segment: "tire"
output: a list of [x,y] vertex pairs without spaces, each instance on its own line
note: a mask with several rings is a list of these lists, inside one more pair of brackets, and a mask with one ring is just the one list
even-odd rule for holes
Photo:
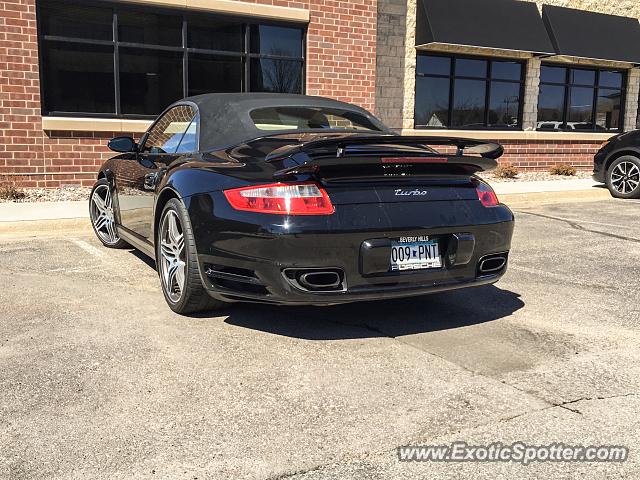
[[606,185],[613,197],[625,199],[636,199],[640,198],[640,159],[634,156],[629,155],[625,155],[612,162],[606,173]]
[[95,234],[104,246],[111,248],[126,248],[130,246],[123,240],[118,235],[114,212],[112,190],[107,180],[103,178],[97,181],[91,192],[89,203],[89,211],[91,223]]
[[156,262],[164,296],[170,308],[178,314],[186,314],[223,308],[227,303],[212,298],[203,286],[199,271],[194,237],[188,213],[181,201],[175,198],[168,201],[162,212],[156,234]]

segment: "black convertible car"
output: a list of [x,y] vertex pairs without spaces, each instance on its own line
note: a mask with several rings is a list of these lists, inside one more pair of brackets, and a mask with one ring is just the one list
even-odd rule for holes
[[634,199],[640,198],[640,130],[636,130],[617,135],[605,142],[594,157],[594,180],[606,184],[612,195],[617,198]]
[[323,305],[417,295],[496,282],[505,272],[513,227],[513,212],[499,203],[493,190],[474,174],[494,167],[503,150],[499,144],[452,138],[396,136],[367,111],[355,106],[319,97],[273,94],[208,94],[178,101],[160,115],[138,143],[128,137],[115,137],[108,146],[120,154],[107,161],[101,169],[90,199],[90,216],[97,237],[108,247],[133,246],[155,259],[165,297],[173,311],[184,313],[219,307],[234,301]]

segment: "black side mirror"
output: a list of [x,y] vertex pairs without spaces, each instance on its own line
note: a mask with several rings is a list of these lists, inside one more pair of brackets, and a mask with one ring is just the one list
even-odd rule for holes
[[108,148],[115,152],[122,153],[135,152],[138,150],[138,146],[133,138],[125,136],[122,136],[111,139],[108,143]]

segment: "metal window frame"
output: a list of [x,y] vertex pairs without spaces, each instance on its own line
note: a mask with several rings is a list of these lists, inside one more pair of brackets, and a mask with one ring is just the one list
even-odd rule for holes
[[[240,92],[250,92],[250,63],[251,58],[278,60],[285,60],[299,62],[301,66],[301,93],[306,92],[306,47],[308,26],[284,21],[272,21],[226,14],[209,14],[241,24],[243,31],[243,44],[240,51],[233,51],[197,48],[188,46],[188,31],[189,19],[194,13],[188,10],[125,4],[112,1],[91,0],[87,1],[73,0],[36,0],[38,54],[39,58],[41,111],[42,116],[62,116],[94,118],[153,119],[158,115],[131,114],[123,113],[121,107],[120,64],[120,48],[132,48],[159,51],[182,52],[182,85],[183,97],[187,97],[189,90],[189,53],[232,57],[240,59],[243,71],[241,79]],[[47,83],[44,66],[48,42],[58,42],[79,45],[100,45],[113,47],[114,67],[114,91],[115,113],[72,112],[49,110],[45,109],[47,94],[46,87]],[[46,3],[80,4],[84,6],[107,7],[112,9],[112,40],[101,40],[44,34],[40,20],[42,16],[42,6]],[[156,14],[173,15],[182,19],[181,46],[175,46],[119,41],[118,16],[123,10],[128,11],[134,10]],[[299,29],[302,34],[301,57],[262,54],[250,52],[250,25],[262,25],[277,26]]]
[[[450,59],[449,74],[433,74],[419,73],[416,66],[415,78],[445,78],[449,80],[448,121],[446,127],[437,127],[425,125],[416,124],[414,104],[414,129],[427,130],[467,129],[472,130],[505,131],[523,131],[524,100],[526,68],[526,62],[520,59],[484,56],[448,54],[436,52],[418,52],[417,56],[425,56],[446,58]],[[483,125],[474,127],[452,126],[455,92],[455,83],[456,79],[467,80],[485,81],[485,89]],[[518,123],[515,128],[507,128],[499,126],[490,126],[488,120],[491,98],[491,86],[493,82],[519,84]],[[487,70],[484,76],[477,77],[462,75],[457,76],[455,72],[457,59],[481,60],[487,62]],[[493,62],[509,62],[519,64],[521,68],[520,80],[498,79],[492,77]],[[416,86],[416,99],[417,97],[417,84]]]
[[[601,67],[596,67],[568,64],[558,64],[547,62],[542,62],[541,67],[563,68],[565,71],[564,78],[564,82],[553,82],[540,80],[540,92],[542,86],[549,86],[562,87],[564,91],[563,107],[561,125],[558,131],[569,131],[578,133],[583,132],[589,133],[620,132],[624,131],[624,122],[626,110],[626,100],[628,81],[628,73],[625,69],[620,69]],[[591,109],[592,118],[591,122],[593,125],[591,129],[570,130],[567,128],[571,87],[585,88],[589,88],[593,90],[592,110]],[[596,123],[597,103],[601,89],[610,90],[619,90],[621,94],[620,99],[620,103],[619,128],[614,130],[605,129],[599,130]],[[620,88],[610,87],[604,87],[600,86],[600,77],[602,72],[610,72],[621,73],[622,79]],[[574,70],[580,70],[591,71],[595,73],[594,85],[571,82],[571,72]],[[541,120],[537,117],[536,123],[551,121]],[[538,131],[550,131],[543,129],[537,128]],[[538,109],[540,104],[540,98],[538,104]]]

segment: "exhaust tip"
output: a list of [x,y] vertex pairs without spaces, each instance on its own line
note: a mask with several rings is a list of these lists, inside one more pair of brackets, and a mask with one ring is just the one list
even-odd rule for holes
[[309,292],[338,292],[346,290],[344,270],[338,269],[286,269],[283,273],[289,283],[298,289]]
[[507,254],[494,254],[483,257],[479,262],[478,267],[478,271],[479,275],[488,275],[495,274],[503,270],[507,263]]
[[341,282],[340,276],[337,272],[329,271],[318,271],[316,272],[311,272],[300,275],[300,283],[310,289],[331,289],[339,286]]

